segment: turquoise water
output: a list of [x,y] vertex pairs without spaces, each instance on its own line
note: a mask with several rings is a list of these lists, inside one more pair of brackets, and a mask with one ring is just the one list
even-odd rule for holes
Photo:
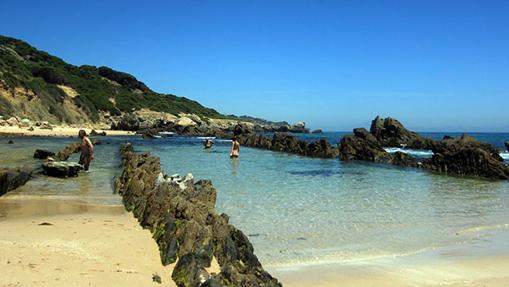
[[[442,176],[421,171],[367,163],[341,162],[336,159],[314,159],[242,147],[240,160],[229,160],[229,142],[218,141],[212,150],[203,150],[200,138],[175,138],[147,141],[132,137],[136,150],[150,152],[160,157],[164,169],[168,174],[192,172],[196,179],[204,178],[212,180],[218,192],[217,211],[229,214],[231,222],[248,235],[258,256],[267,267],[290,266],[363,260],[373,258],[411,254],[442,247],[455,246],[479,241],[490,242],[493,232],[509,232],[509,182],[498,182]],[[127,140],[126,138],[103,138],[104,144],[96,147],[96,159],[91,172],[74,179],[36,179],[14,193],[15,195],[44,196],[106,204],[120,204],[119,196],[112,194],[111,179],[118,170],[118,144]],[[0,140],[1,165],[17,163],[35,164],[31,158],[35,145],[55,149],[77,139],[26,139],[15,139],[16,145],[6,145]]]

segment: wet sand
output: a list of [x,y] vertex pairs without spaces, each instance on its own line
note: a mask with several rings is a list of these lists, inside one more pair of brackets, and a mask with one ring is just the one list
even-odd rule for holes
[[[163,267],[160,261],[158,248],[149,231],[141,228],[136,219],[121,206],[111,206],[89,205],[61,200],[29,199],[18,199],[14,196],[0,197],[0,269],[3,273],[0,277],[0,286],[176,286],[171,279],[172,266]],[[162,285],[152,281],[153,274],[158,274],[162,279]]]
[[286,287],[321,286],[327,287],[338,286],[346,287],[351,286],[396,287],[413,286],[434,287],[438,286],[463,287],[504,287],[509,286],[509,255],[475,255],[469,250],[456,250],[452,248],[448,249],[431,251],[416,255],[358,262],[343,264],[333,264],[271,270],[272,274],[281,280]]

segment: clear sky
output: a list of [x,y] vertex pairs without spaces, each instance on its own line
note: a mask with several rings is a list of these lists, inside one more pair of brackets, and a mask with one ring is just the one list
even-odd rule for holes
[[0,34],[18,38],[76,65],[105,65],[134,75],[156,91],[175,94],[194,99],[223,113],[256,116],[273,120],[304,121],[311,127],[329,130],[346,130],[367,124],[377,114],[396,117],[412,128],[421,131],[509,131],[509,1],[419,1],[415,0],[387,1],[296,1],[220,1],[125,1],[3,1],[0,10]]

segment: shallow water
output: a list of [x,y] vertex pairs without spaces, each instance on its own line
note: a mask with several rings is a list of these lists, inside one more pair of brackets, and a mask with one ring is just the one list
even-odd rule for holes
[[[364,163],[305,158],[292,155],[242,147],[240,160],[229,160],[229,142],[218,141],[212,150],[204,150],[198,138],[172,138],[148,141],[132,138],[136,151],[148,151],[161,158],[162,167],[168,174],[192,172],[196,179],[211,179],[218,192],[217,211],[229,214],[231,222],[248,235],[264,265],[270,267],[350,261],[409,254],[437,248],[491,240],[490,231],[509,232],[509,182],[496,182],[443,176],[418,170]],[[111,191],[112,178],[118,171],[118,144],[127,140],[126,138],[104,138],[102,145],[96,147],[96,157],[91,172],[74,179],[35,179],[12,194],[72,199],[84,202],[108,204],[120,204],[120,198]],[[15,163],[36,164],[31,157],[36,146],[56,150],[77,139],[14,138],[15,145],[6,145],[0,140],[1,165],[11,165]]]

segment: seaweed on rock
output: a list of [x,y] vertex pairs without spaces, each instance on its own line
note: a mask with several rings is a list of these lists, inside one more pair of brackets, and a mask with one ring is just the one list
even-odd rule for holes
[[[159,158],[146,154],[136,154],[131,144],[121,146],[121,151],[123,170],[121,175],[115,179],[115,191],[122,195],[124,204],[127,210],[131,211],[143,227],[150,230],[159,247],[161,260],[164,265],[177,262],[171,278],[180,286],[282,286],[278,281],[265,271],[253,251],[253,247],[245,235],[228,222],[228,216],[217,214],[215,210],[216,191],[211,182],[207,180],[194,181],[190,174],[185,177],[167,176],[161,170]],[[206,269],[215,257],[221,268],[220,274],[209,274]]]

